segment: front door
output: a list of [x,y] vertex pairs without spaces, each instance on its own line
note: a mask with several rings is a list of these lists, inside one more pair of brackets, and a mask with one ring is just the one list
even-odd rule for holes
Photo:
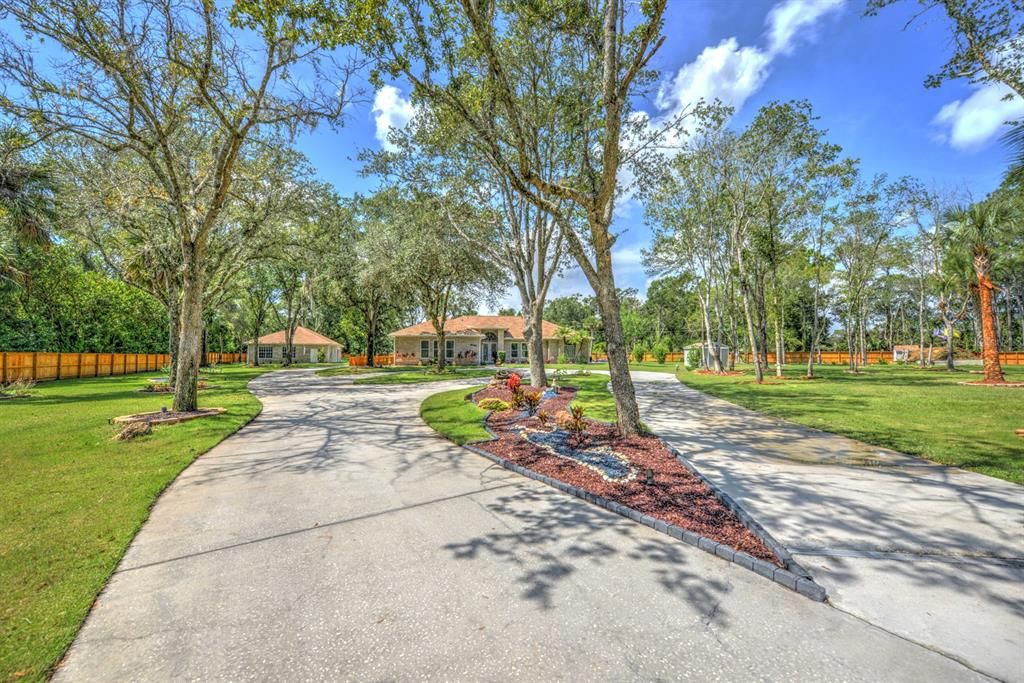
[[482,341],[481,344],[481,357],[480,362],[485,365],[493,363],[496,359],[497,347],[497,342]]

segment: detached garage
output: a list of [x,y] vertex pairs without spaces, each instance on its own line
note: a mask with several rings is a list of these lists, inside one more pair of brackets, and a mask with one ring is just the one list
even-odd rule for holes
[[[342,362],[342,347],[338,342],[302,326],[297,326],[293,336],[293,353],[292,362],[303,363],[330,362],[328,363]],[[285,330],[261,336],[256,342],[247,344],[247,361],[250,365],[255,363],[257,359],[261,363],[280,364],[284,361],[286,342]]]

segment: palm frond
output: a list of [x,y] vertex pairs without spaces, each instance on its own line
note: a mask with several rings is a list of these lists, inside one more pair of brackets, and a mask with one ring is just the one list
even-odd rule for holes
[[1002,139],[1004,143],[1009,149],[1011,153],[1011,158],[1009,167],[1005,179],[1008,184],[1015,185],[1024,185],[1024,122],[1018,122],[1003,135]]

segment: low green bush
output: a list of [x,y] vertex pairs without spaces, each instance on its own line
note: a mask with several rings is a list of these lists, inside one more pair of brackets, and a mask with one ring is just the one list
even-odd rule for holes
[[660,342],[652,348],[651,352],[654,356],[657,363],[661,364],[665,363],[669,350],[667,344]]

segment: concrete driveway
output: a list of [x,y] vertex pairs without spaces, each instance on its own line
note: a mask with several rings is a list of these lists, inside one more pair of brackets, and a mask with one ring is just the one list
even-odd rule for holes
[[985,680],[983,676],[952,659],[829,606],[811,601],[722,560],[547,487],[509,473],[433,434],[416,416],[423,397],[459,385],[356,386],[301,370],[265,375],[252,384],[266,406],[259,418],[191,465],[163,495],[99,599],[56,676],[59,681],[164,680],[559,680],[611,679],[920,681]]
[[680,385],[670,374],[634,373],[643,417],[651,428],[686,454],[709,477],[742,504],[828,591],[831,604],[882,628],[959,660],[973,668],[1003,680],[1024,681],[1024,488],[1004,481],[948,467],[760,415]]

